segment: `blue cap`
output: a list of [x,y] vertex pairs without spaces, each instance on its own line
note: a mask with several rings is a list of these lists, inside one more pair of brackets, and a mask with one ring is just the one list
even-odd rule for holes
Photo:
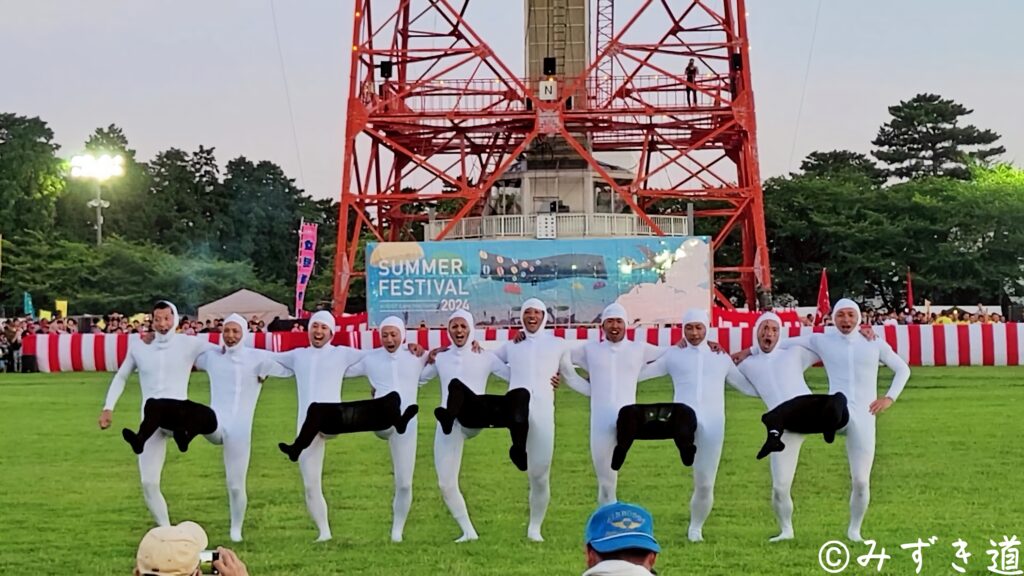
[[646,550],[657,553],[661,551],[653,532],[653,518],[648,511],[638,505],[616,502],[601,507],[593,513],[588,521],[586,529],[586,543],[599,553],[606,553],[633,548]]

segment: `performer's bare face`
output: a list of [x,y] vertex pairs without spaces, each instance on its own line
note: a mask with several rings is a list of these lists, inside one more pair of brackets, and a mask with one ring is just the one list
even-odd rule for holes
[[522,319],[525,329],[531,333],[536,332],[540,327],[545,315],[544,311],[533,308],[528,308],[523,312]]
[[758,330],[757,336],[759,345],[762,351],[767,353],[772,351],[777,344],[779,339],[779,324],[771,319],[762,323]]
[[848,334],[854,331],[857,327],[857,314],[855,310],[851,308],[842,308],[834,313],[833,321],[842,334]]
[[450,335],[454,343],[459,347],[463,347],[468,339],[470,330],[468,324],[464,318],[455,318],[449,322],[448,329]]
[[625,322],[619,318],[608,318],[602,322],[602,327],[606,339],[611,342],[619,342],[625,337]]
[[229,347],[235,347],[242,339],[242,328],[235,322],[228,322],[223,325],[222,332],[222,337],[225,345]]
[[171,309],[167,308],[168,309],[155,309],[153,312],[152,319],[153,329],[161,334],[167,334],[174,326],[174,317]]
[[699,346],[705,339],[707,330],[705,325],[701,322],[692,322],[684,325],[684,336],[690,346]]
[[316,348],[320,348],[328,344],[331,339],[332,335],[330,327],[323,323],[319,322],[313,322],[309,330],[309,336],[311,344]]
[[401,344],[401,332],[398,327],[392,326],[386,326],[380,330],[381,342],[387,351],[392,353],[396,351]]

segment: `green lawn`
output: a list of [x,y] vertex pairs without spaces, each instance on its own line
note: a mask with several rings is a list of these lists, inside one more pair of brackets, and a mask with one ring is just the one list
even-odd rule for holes
[[[450,542],[460,534],[438,494],[432,462],[433,418],[421,417],[413,506],[402,545],[389,542],[392,488],[387,444],[368,433],[329,441],[324,483],[335,540],[325,544],[314,544],[315,531],[305,509],[298,468],[276,449],[276,442],[293,438],[295,415],[294,383],[283,379],[267,382],[256,416],[245,543],[234,546],[255,576],[317,574],[573,575],[583,571],[582,528],[595,503],[596,487],[589,458],[586,399],[565,388],[557,394],[558,432],[545,544],[525,540],[527,480],[507,459],[508,434],[489,430],[467,444],[461,483],[481,541],[457,545]],[[969,543],[968,574],[987,574],[989,540],[1024,532],[1024,499],[1020,496],[1024,454],[1019,441],[1024,434],[1024,368],[917,368],[902,398],[880,419],[871,506],[863,533],[878,540],[892,557],[882,569],[887,574],[913,574],[914,562],[898,545],[937,535],[939,541],[924,552],[924,574],[952,574],[953,541],[960,537]],[[0,574],[130,574],[138,541],[151,524],[139,487],[135,457],[119,435],[120,427],[138,424],[139,391],[134,378],[121,399],[112,430],[101,431],[95,426],[110,374],[60,374],[52,375],[0,375]],[[817,558],[821,543],[845,535],[849,482],[842,437],[830,446],[815,438],[806,442],[795,488],[797,541],[769,545],[776,528],[769,501],[768,462],[753,459],[764,436],[759,419],[763,404],[729,390],[727,398],[727,437],[717,485],[715,508],[704,530],[706,542],[695,546],[685,540],[691,479],[669,442],[637,442],[620,477],[618,497],[646,505],[653,513],[664,550],[657,563],[661,575],[822,574]],[[192,518],[207,528],[212,544],[227,543],[227,506],[220,450],[199,439],[185,455],[170,445],[162,483],[174,522]],[[641,401],[664,401],[672,396],[668,380],[641,385]],[[426,417],[439,399],[435,382],[421,390],[420,404]],[[361,378],[346,383],[346,399],[366,398],[369,388]],[[206,376],[193,377],[192,399],[208,400]],[[816,389],[824,385],[824,373],[816,368],[808,374]],[[846,573],[878,573],[852,562]],[[855,556],[867,549],[851,546]]]

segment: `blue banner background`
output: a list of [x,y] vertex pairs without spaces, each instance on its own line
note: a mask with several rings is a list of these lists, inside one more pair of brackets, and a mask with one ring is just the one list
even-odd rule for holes
[[376,327],[386,316],[397,315],[409,326],[443,326],[454,309],[468,309],[479,325],[508,326],[518,324],[519,306],[526,298],[537,297],[545,302],[556,324],[593,324],[607,304],[618,300],[640,324],[678,322],[685,307],[709,308],[711,300],[710,283],[711,267],[709,237],[620,237],[616,238],[556,240],[508,240],[370,243],[366,251],[369,322]]

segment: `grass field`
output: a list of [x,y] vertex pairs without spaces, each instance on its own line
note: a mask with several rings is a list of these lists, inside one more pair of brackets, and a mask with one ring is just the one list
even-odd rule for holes
[[[525,540],[527,480],[507,461],[508,434],[489,430],[467,444],[461,483],[481,540],[459,546],[451,542],[459,534],[438,493],[432,462],[433,419],[421,417],[413,506],[402,545],[389,543],[392,488],[387,444],[366,433],[329,442],[324,482],[335,540],[315,545],[316,533],[305,509],[298,468],[276,449],[276,443],[294,435],[295,394],[293,381],[272,380],[266,383],[256,417],[245,542],[234,546],[255,576],[348,574],[571,575],[583,572],[582,526],[595,505],[596,488],[587,445],[587,400],[564,387],[557,395],[557,440],[545,544]],[[939,542],[924,551],[924,574],[954,574],[952,541],[961,538],[969,543],[968,574],[988,574],[990,540],[1024,532],[1023,449],[1024,368],[933,368],[916,370],[902,398],[880,420],[870,508],[864,530],[891,554],[881,573],[910,575],[916,566],[902,544],[937,535]],[[138,425],[139,390],[133,378],[119,404],[112,430],[101,432],[95,425],[110,375],[102,374],[0,375],[0,574],[130,574],[138,541],[152,523],[141,497],[135,457],[119,435],[120,427]],[[637,442],[619,480],[619,498],[645,505],[654,513],[657,535],[664,549],[657,563],[661,575],[822,574],[817,553],[824,541],[843,538],[847,522],[849,482],[842,437],[830,446],[815,438],[806,442],[794,489],[796,541],[769,545],[777,528],[770,508],[768,464],[753,458],[763,438],[761,402],[727,392],[727,436],[717,484],[715,508],[705,528],[706,543],[695,545],[685,540],[691,479],[669,442]],[[220,451],[199,438],[186,455],[169,448],[162,484],[174,522],[192,518],[207,528],[212,544],[227,543],[227,506]],[[668,380],[641,385],[641,401],[663,401],[671,396]],[[427,415],[439,399],[436,384],[421,389],[420,404]],[[369,388],[362,379],[346,382],[346,399],[366,398]],[[200,373],[192,380],[192,399],[208,400],[208,382]],[[824,373],[816,368],[808,374],[814,388],[822,388]],[[845,573],[878,573],[853,561]],[[854,557],[867,549],[852,545]]]

